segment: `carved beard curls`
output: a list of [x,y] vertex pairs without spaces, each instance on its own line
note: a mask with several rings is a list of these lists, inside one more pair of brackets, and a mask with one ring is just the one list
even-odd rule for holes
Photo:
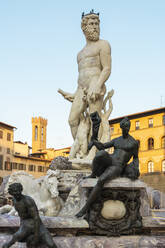
[[87,26],[85,30],[84,29],[84,33],[87,39],[91,41],[95,41],[99,40],[100,30],[92,30],[94,29],[89,30],[91,29]]

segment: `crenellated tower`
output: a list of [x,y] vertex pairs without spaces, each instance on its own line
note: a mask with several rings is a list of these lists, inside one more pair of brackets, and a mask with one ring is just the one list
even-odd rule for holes
[[46,131],[47,127],[47,119],[45,119],[41,117],[32,117],[32,153],[35,153],[42,149],[46,149],[46,135],[47,129]]

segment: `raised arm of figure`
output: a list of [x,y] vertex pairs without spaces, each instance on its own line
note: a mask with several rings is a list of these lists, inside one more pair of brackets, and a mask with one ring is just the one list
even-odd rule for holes
[[102,143],[96,140],[93,141],[93,142],[97,149],[99,150],[103,150],[114,146],[114,140],[109,141],[111,142]]
[[61,89],[58,89],[58,93],[59,93],[67,100],[71,102],[73,102],[75,94],[70,93],[66,92]]

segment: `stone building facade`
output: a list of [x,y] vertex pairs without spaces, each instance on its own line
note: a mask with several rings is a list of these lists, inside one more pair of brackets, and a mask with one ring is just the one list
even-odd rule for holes
[[[165,172],[165,108],[159,108],[143,112],[127,115],[131,122],[130,134],[139,142],[139,152],[140,170],[141,174],[157,172]],[[111,139],[115,138],[121,135],[120,122],[123,118],[122,116],[118,118],[112,119],[109,121],[111,133]]]
[[5,176],[9,175],[13,172],[18,171],[22,171],[22,170],[32,175],[37,178],[41,176],[44,176],[49,168],[49,166],[51,162],[51,160],[43,158],[33,157],[30,153],[31,147],[29,147],[27,143],[24,143],[20,141],[14,141],[14,129],[17,129],[16,128],[8,124],[0,122],[0,177],[2,178]]
[[11,170],[12,168],[11,163],[12,165],[13,158],[14,146],[13,142],[14,136],[14,129],[16,129],[15,127],[2,122],[0,122],[0,177],[2,177],[7,174],[6,172]]

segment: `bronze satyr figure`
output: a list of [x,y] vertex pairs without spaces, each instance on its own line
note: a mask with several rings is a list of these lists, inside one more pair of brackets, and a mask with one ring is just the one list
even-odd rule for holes
[[[124,176],[134,180],[138,178],[140,174],[139,173],[138,145],[138,143],[133,137],[129,135],[130,123],[129,119],[126,116],[120,123],[120,127],[122,130],[122,136],[114,139],[109,142],[105,143],[104,144],[96,140],[92,141],[99,151],[96,154],[93,160],[92,165],[92,174],[88,177],[92,178],[99,177],[96,185],[91,192],[87,201],[84,207],[80,211],[80,212],[76,214],[77,217],[81,217],[89,210],[92,203],[94,203],[100,194],[105,182],[109,181],[118,177],[122,177]],[[103,149],[114,147],[114,153],[110,154]],[[132,163],[127,164],[132,157],[133,159]]]
[[8,190],[9,194],[13,196],[13,203],[16,210],[17,211],[20,218],[20,226],[18,231],[13,235],[11,240],[3,245],[2,247],[4,248],[8,248],[14,244],[16,242],[26,242],[27,246],[27,247],[31,248],[42,247],[38,245],[45,245],[44,247],[54,248],[58,248],[57,247],[54,243],[52,238],[49,232],[45,227],[42,222],[39,216],[38,210],[34,200],[29,196],[23,195],[22,192],[23,188],[21,184],[19,183],[14,183],[9,186]]

